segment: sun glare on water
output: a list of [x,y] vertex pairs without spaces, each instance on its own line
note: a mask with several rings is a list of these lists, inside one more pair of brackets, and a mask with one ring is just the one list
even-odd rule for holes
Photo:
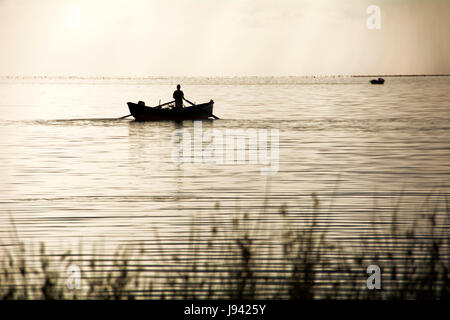
[[80,7],[76,5],[70,5],[67,9],[67,16],[66,20],[68,28],[72,30],[76,30],[80,28],[81,24],[81,20]]

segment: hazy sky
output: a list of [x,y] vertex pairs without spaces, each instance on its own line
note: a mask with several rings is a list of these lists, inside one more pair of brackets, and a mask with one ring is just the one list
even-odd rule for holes
[[[167,75],[187,76],[296,75],[363,74],[450,74],[450,0],[171,0],[0,0],[0,75],[154,76]],[[378,5],[381,10],[381,30],[368,29],[366,22],[370,15],[366,12],[368,5]]]

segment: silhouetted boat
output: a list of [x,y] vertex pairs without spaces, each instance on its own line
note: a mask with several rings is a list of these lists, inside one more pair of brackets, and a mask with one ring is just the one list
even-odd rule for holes
[[379,79],[374,79],[369,82],[372,84],[384,84],[385,80],[382,78],[377,78]]
[[178,110],[173,108],[161,108],[164,104],[160,106],[152,107],[145,106],[145,103],[139,102],[138,104],[130,102],[127,103],[131,114],[137,121],[173,120],[177,121],[184,120],[196,120],[207,119],[211,117],[216,117],[212,114],[214,101],[210,99],[210,102],[201,104],[195,105]]

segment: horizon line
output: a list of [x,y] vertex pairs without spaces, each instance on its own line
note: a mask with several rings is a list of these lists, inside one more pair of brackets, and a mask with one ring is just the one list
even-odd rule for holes
[[341,74],[329,75],[201,75],[195,76],[179,75],[175,76],[171,75],[137,76],[110,76],[98,75],[94,76],[72,75],[0,75],[0,78],[61,78],[92,79],[146,79],[169,78],[315,78],[338,77],[356,77],[354,78],[362,77],[448,77],[450,74],[355,74],[351,75]]

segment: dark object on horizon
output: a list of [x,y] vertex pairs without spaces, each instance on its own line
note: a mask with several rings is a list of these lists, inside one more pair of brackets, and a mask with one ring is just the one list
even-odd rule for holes
[[172,120],[178,121],[185,120],[199,120],[211,118],[220,119],[212,114],[214,101],[210,99],[210,102],[196,105],[188,101],[192,106],[184,108],[161,108],[162,106],[176,102],[175,100],[155,107],[151,107],[145,106],[145,103],[137,103],[127,102],[131,115],[138,121]]
[[372,84],[384,84],[385,80],[382,78],[377,78],[379,79],[374,79],[369,82]]

